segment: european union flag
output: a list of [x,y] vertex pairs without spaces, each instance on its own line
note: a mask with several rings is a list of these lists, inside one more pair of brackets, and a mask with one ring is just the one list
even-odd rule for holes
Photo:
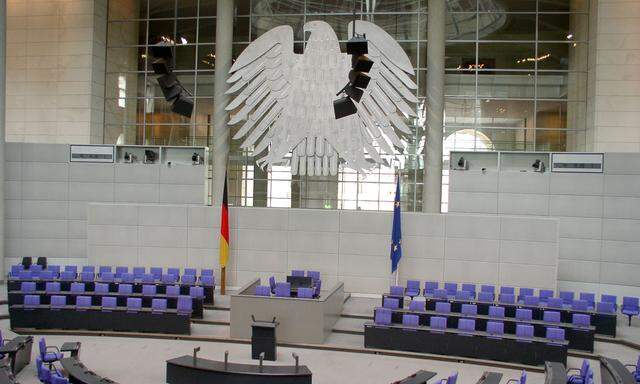
[[395,197],[394,202],[394,211],[392,232],[392,236],[391,253],[390,253],[392,268],[392,273],[396,272],[399,263],[402,256],[402,251],[401,242],[402,238],[401,229],[401,217],[400,194],[400,178],[398,177]]

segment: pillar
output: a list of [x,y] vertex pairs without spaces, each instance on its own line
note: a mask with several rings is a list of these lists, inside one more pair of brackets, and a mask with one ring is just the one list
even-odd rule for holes
[[424,158],[423,212],[436,213],[441,213],[443,137],[444,93],[445,35],[445,24],[446,2],[441,0],[428,0],[427,45],[426,118],[426,138]]
[[228,112],[224,109],[231,99],[225,93],[228,88],[226,80],[232,64],[232,52],[234,5],[234,0],[217,0],[217,7],[215,49],[214,103],[213,134],[211,153],[213,163],[212,182],[212,206],[220,206],[222,202],[222,195],[229,154],[229,141]]

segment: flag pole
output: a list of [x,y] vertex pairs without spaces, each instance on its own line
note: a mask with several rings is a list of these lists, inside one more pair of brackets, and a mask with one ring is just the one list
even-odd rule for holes
[[226,293],[226,266],[222,266],[221,269],[221,295],[225,295]]

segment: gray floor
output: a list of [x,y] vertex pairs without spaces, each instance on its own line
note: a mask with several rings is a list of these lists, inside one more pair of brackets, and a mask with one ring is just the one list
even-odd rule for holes
[[[201,347],[200,357],[223,360],[225,350],[229,350],[231,361],[249,362],[250,345],[236,343],[103,337],[45,336],[49,345],[60,345],[66,341],[82,341],[81,360],[96,373],[121,383],[157,384],[165,382],[165,361],[173,357],[191,353],[194,347]],[[333,384],[345,382],[348,378],[352,383],[389,383],[411,374],[420,369],[438,372],[437,378],[444,377],[453,371],[459,371],[461,384],[471,384],[476,382],[486,368],[477,364],[464,364],[427,359],[420,359],[302,348],[294,349],[279,347],[277,364],[294,364],[290,353],[295,352],[300,356],[301,363],[308,366],[314,374],[314,384]],[[361,332],[365,319],[343,317],[338,321],[333,332],[323,345],[347,348],[363,348],[363,335],[343,332]],[[229,311],[206,309],[203,320],[216,322],[218,324],[192,324],[192,335],[222,338],[229,338],[229,332]],[[619,344],[596,342],[596,353],[620,359],[625,363],[634,363],[639,351]],[[380,304],[380,298],[351,297],[345,302],[344,315],[371,316],[373,307]],[[631,327],[627,326],[626,319],[619,318],[619,336],[640,342],[640,319],[635,319]],[[38,382],[33,364],[18,375],[18,380],[23,384],[34,384]],[[507,379],[519,377],[519,371],[515,370],[490,368],[490,370],[504,373],[503,384]],[[0,328],[5,339],[15,336],[9,329],[9,320],[0,320]],[[543,374],[530,372],[528,383],[541,384],[545,381]],[[216,308],[228,308],[228,298],[217,295]],[[599,363],[592,361],[596,382],[600,383]],[[568,367],[579,367],[581,359],[569,358]],[[0,297],[5,296],[6,288],[0,285]],[[0,314],[7,312],[6,306],[0,306]],[[34,347],[34,360],[36,352]]]

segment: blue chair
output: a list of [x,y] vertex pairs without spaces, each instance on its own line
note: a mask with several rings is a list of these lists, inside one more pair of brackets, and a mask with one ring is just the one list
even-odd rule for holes
[[59,282],[46,282],[45,287],[45,291],[47,294],[60,292],[61,291],[61,287]]
[[516,310],[515,317],[516,319],[526,321],[531,321],[532,319],[532,310],[530,309],[517,308]]
[[448,378],[440,380],[440,384],[456,384],[458,376],[458,372],[453,372]]
[[12,265],[11,268],[10,276],[13,277],[17,277],[19,274],[24,268],[21,264],[17,265]]
[[595,306],[595,294],[593,293],[589,293],[581,292],[579,295],[579,299],[587,301],[589,310],[590,309],[593,309]]
[[167,274],[172,275],[174,275],[176,279],[176,281],[179,281],[180,279],[180,269],[178,268],[167,268]]
[[29,293],[30,292],[35,292],[36,290],[36,284],[35,282],[25,281],[26,282],[21,282],[21,292]]
[[39,273],[39,279],[42,280],[46,281],[47,280],[53,280],[55,277],[54,273],[55,272],[46,270]]
[[517,341],[526,341],[530,342],[534,335],[534,328],[532,325],[524,324],[517,324],[516,327],[516,333]]
[[462,304],[461,309],[461,314],[464,315],[474,316],[477,315],[477,306],[474,304]]
[[202,269],[201,272],[201,276],[214,276],[214,270],[212,269]]
[[134,279],[141,279],[142,277],[146,272],[146,268],[144,267],[134,267],[133,270]]
[[69,379],[68,379],[57,372],[51,374],[51,383],[49,384],[70,384]]
[[495,286],[491,285],[481,285],[481,288],[480,293],[481,293],[486,297],[484,298],[492,297],[488,300],[483,300],[486,301],[494,301],[495,299]]
[[133,286],[130,284],[119,284],[118,287],[118,293],[121,294],[125,295],[129,295],[133,293]]
[[629,327],[631,324],[631,320],[633,316],[637,316],[640,312],[640,306],[639,301],[640,301],[638,297],[634,297],[624,296],[621,308],[621,313],[627,315],[629,319]]
[[605,302],[612,303],[616,311],[617,309],[617,296],[613,295],[609,295],[603,294],[601,296],[601,302]]
[[115,274],[112,272],[102,272],[99,277],[99,281],[106,282],[114,282],[115,280]]
[[523,370],[519,379],[509,379],[507,382],[507,384],[513,383],[518,384],[526,384],[527,376],[527,375],[526,371]]
[[547,322],[560,323],[561,319],[561,315],[560,312],[555,311],[551,311],[545,310],[543,313],[543,321]]
[[126,301],[127,312],[129,312],[134,313],[139,312],[142,307],[142,300],[143,299],[139,298],[128,297]]
[[[313,282],[318,282],[316,281],[320,280],[320,272],[318,271],[307,271],[307,277],[313,278],[312,279]],[[418,286],[418,290],[419,292],[419,288]]]
[[95,266],[82,266],[81,272],[88,273],[96,274],[95,273]]
[[568,369],[567,372],[577,371],[579,373],[576,375],[569,375],[567,379],[567,384],[586,384],[587,379],[590,369],[590,365],[588,360],[584,359],[580,369],[574,368]]
[[423,294],[426,297],[433,297],[435,292],[438,288],[439,287],[439,283],[435,281],[425,281],[424,287]]
[[163,268],[161,267],[151,267],[150,270],[150,274],[152,274],[153,275],[155,280],[160,280],[162,276],[163,272]]
[[270,276],[269,279],[269,283],[270,289],[272,294],[275,294],[276,281],[274,276]]
[[191,297],[183,295],[178,296],[177,305],[177,313],[181,315],[186,315],[190,316],[191,315],[193,310],[192,307],[192,301]]
[[467,332],[474,332],[475,330],[475,319],[470,319],[462,318],[458,320],[458,330],[461,331],[466,332],[462,334],[464,334]]
[[504,318],[505,316],[505,309],[504,307],[494,306],[490,306],[488,312],[488,316],[492,318]]
[[461,290],[456,292],[455,297],[456,300],[471,300],[472,298],[472,293],[468,291]]
[[70,290],[70,292],[75,293],[84,293],[85,291],[85,284],[83,283],[77,282],[73,282],[75,283],[71,283]]
[[571,305],[571,307],[573,310],[580,311],[587,311],[589,308],[589,304],[587,300],[583,300],[577,299],[579,300],[574,300]]
[[609,302],[600,302],[596,303],[596,309],[595,307],[596,312],[603,313],[607,313],[612,314],[616,312],[615,306],[613,303]]
[[32,280],[34,277],[32,271],[28,270],[22,270],[24,271],[20,271],[18,277],[21,280]]
[[110,312],[116,308],[117,306],[117,301],[116,297],[104,296],[106,297],[102,297],[101,303],[102,311],[105,312]]
[[38,295],[25,295],[24,298],[23,305],[25,310],[32,310],[40,306],[40,296]]
[[111,273],[113,268],[111,267],[113,266],[100,266],[99,269],[99,275],[101,275],[106,272],[107,272]]
[[54,276],[55,277],[59,276],[61,269],[60,265],[48,265],[47,268],[47,270],[53,272]]
[[500,293],[499,298],[499,303],[506,304],[515,304],[516,300],[515,294],[504,293]]
[[445,282],[444,284],[444,288],[446,291],[448,296],[450,296],[454,297],[458,289],[458,284],[454,282]]
[[487,324],[486,332],[491,336],[488,337],[496,338],[500,338],[503,334],[504,336],[504,323],[502,322],[492,321],[488,321]]
[[91,307],[91,297],[87,296],[77,296],[76,301],[76,310],[80,311],[84,311],[89,308]]
[[461,290],[464,291],[469,292],[471,297],[475,299],[476,295],[476,284],[464,283],[463,282]]
[[424,312],[426,307],[426,301],[422,300],[419,300],[414,298],[409,304],[409,310],[412,311],[419,311]]
[[157,292],[156,286],[154,285],[143,285],[142,288],[142,296],[155,296]]
[[267,296],[267,297],[271,295],[270,289],[268,286],[258,285],[255,289],[255,295],[260,296]]
[[447,302],[436,302],[435,305],[435,311],[438,313],[447,314],[451,312],[451,303]]
[[412,298],[419,295],[420,293],[420,281],[416,280],[407,280],[407,285],[405,290],[405,294],[410,297]]
[[46,341],[43,336],[39,341],[39,356],[42,362],[51,365],[55,362],[59,361],[63,356],[58,347],[54,346],[47,346]]
[[441,330],[445,330],[447,327],[447,318],[439,316],[431,316],[430,319],[430,328],[435,331],[437,332]]
[[78,267],[74,265],[67,265],[64,267],[64,271],[67,272],[71,272],[77,275],[78,271]]
[[202,298],[202,300],[205,296],[204,292],[204,288],[200,286],[190,286],[189,289],[189,296],[193,298]]
[[96,294],[108,294],[109,292],[109,284],[103,283],[95,283],[94,292]]
[[126,272],[128,273],[123,273],[120,278],[121,279],[121,283],[134,283],[135,279],[135,277],[133,273],[130,273]]
[[448,299],[448,294],[447,290],[443,289],[436,289],[434,292],[434,298],[441,299]]
[[184,268],[184,275],[188,275],[197,276],[197,269],[195,268]]
[[392,312],[390,309],[384,308],[376,308],[374,311],[374,323],[377,325],[389,325],[391,324]]
[[320,297],[322,282],[322,280],[317,280],[316,283],[314,290],[314,297],[318,298]]
[[546,330],[546,337],[549,341],[550,339],[550,344],[554,344],[560,342],[564,342],[565,340],[565,330],[561,328],[549,327]]
[[299,298],[303,298],[312,299],[314,295],[314,289],[312,288],[304,287],[300,287],[299,289],[298,287],[297,296]]
[[155,298],[153,299],[152,300],[152,313],[158,314],[159,313],[164,313],[167,309],[167,299]]
[[541,289],[539,292],[539,294],[540,302],[545,303],[547,303],[548,299],[553,297],[554,296],[554,292],[553,290]]
[[525,297],[534,295],[534,289],[530,288],[520,288],[517,300],[520,302],[523,302],[525,298]]
[[403,314],[402,321],[403,326],[418,327],[419,325],[419,317],[418,315],[408,314]]
[[161,282],[164,284],[174,284],[178,282],[178,279],[176,275],[172,274],[163,274],[161,278]]
[[573,291],[560,291],[559,294],[559,296],[562,300],[564,305],[569,305],[573,302],[575,294]]
[[591,319],[590,315],[587,314],[573,313],[572,318],[572,324],[577,327],[582,327],[586,328],[590,327],[591,323],[590,319]]
[[404,296],[404,287],[400,286],[390,286],[390,295],[393,296]]
[[280,282],[276,284],[275,292],[275,296],[278,297],[290,297],[291,295],[291,284],[287,282]]
[[59,276],[60,276],[59,279],[63,281],[72,281],[76,279],[76,273],[71,271],[62,271]]
[[141,276],[141,282],[144,283],[154,283],[156,279],[155,279],[154,275],[149,273],[146,273]]
[[525,296],[524,299],[524,305],[531,306],[539,306],[540,304],[540,298],[537,296]]
[[499,292],[501,294],[506,294],[515,295],[515,288],[510,286],[501,286]]
[[170,285],[166,287],[166,296],[171,297],[178,297],[180,294],[180,287],[176,285]]
[[84,271],[80,273],[80,281],[86,282],[90,282],[94,281],[95,277],[95,273],[93,272],[88,271]]
[[181,283],[187,285],[192,285],[196,283],[197,279],[195,275],[188,275],[186,274],[182,276],[182,278]]
[[59,310],[65,307],[66,305],[66,296],[57,295],[53,295],[50,299],[50,309],[53,310]]
[[128,267],[124,266],[116,266],[116,269],[115,276],[117,279],[121,279],[123,274],[128,273]]
[[291,272],[291,276],[302,277],[306,276],[305,275],[305,272],[302,270],[292,270]]
[[391,309],[395,309],[399,308],[399,301],[397,298],[385,297],[384,296],[383,303],[383,307],[386,308]]
[[204,286],[211,287],[215,286],[215,277],[212,275],[201,275],[200,278],[200,283]]
[[562,298],[549,297],[547,301],[547,307],[550,308],[562,309],[564,307],[564,303]]
[[484,292],[482,291],[478,293],[478,301],[485,302],[493,302],[495,297],[493,292]]

